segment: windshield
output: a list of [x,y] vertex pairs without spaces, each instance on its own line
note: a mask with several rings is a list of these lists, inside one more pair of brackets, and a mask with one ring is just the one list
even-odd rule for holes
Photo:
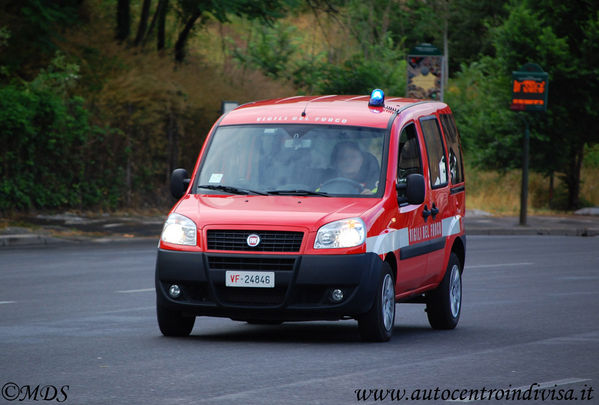
[[275,195],[352,196],[379,196],[379,187],[383,159],[384,129],[323,125],[243,125],[218,127],[203,158],[198,177],[195,183],[195,193],[206,194],[271,194]]

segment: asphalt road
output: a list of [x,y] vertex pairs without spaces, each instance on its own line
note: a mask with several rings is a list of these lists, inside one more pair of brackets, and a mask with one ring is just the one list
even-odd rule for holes
[[[68,404],[357,404],[356,389],[406,389],[406,396],[416,395],[447,396],[456,389],[502,389],[504,401],[475,401],[469,403],[560,403],[558,396],[578,396],[578,403],[599,403],[599,238],[536,236],[473,236],[468,239],[467,265],[463,279],[464,291],[462,319],[454,331],[435,331],[429,328],[422,305],[399,304],[393,339],[389,343],[370,344],[360,343],[356,321],[289,323],[278,326],[258,326],[216,318],[198,318],[191,338],[163,338],[155,322],[153,282],[155,243],[61,246],[0,251],[0,387],[5,398],[13,399],[18,385],[55,399],[51,401],[25,399],[24,403],[63,401]],[[534,401],[505,401],[507,389],[521,389],[522,395],[535,382],[546,390],[529,390]],[[421,403],[450,403],[439,399]],[[377,401],[371,396],[367,403],[390,403]]]

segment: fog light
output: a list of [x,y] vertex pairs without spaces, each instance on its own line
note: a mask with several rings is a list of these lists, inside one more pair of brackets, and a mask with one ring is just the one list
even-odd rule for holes
[[174,284],[170,286],[168,292],[171,297],[175,299],[179,297],[181,294],[181,290],[179,286],[175,284]]
[[342,290],[340,289],[333,289],[331,293],[331,300],[334,302],[339,302],[343,299],[344,295]]

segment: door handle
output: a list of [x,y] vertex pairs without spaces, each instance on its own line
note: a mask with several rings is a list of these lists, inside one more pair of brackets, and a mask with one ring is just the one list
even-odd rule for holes
[[430,212],[433,218],[433,221],[435,218],[437,214],[438,216],[439,210],[436,206],[435,203],[433,203],[432,208]]
[[426,223],[428,218],[431,214],[431,211],[429,210],[428,209],[427,205],[425,205],[423,210],[422,215],[424,219],[424,220]]

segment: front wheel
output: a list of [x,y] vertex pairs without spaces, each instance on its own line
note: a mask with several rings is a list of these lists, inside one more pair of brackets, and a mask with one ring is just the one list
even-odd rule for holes
[[389,264],[384,263],[382,273],[378,284],[377,285],[374,304],[370,310],[364,314],[358,317],[358,324],[361,337],[363,341],[367,341],[380,342],[387,341],[391,338],[394,324],[395,312],[395,293],[393,276]]
[[188,336],[192,331],[195,321],[195,317],[191,316],[184,316],[179,312],[170,310],[159,305],[157,305],[157,319],[160,330],[164,336],[175,337],[179,337]]
[[438,287],[429,294],[426,306],[427,315],[431,327],[435,329],[454,329],[457,325],[460,317],[462,292],[460,261],[455,253],[451,253],[447,269],[444,278]]

